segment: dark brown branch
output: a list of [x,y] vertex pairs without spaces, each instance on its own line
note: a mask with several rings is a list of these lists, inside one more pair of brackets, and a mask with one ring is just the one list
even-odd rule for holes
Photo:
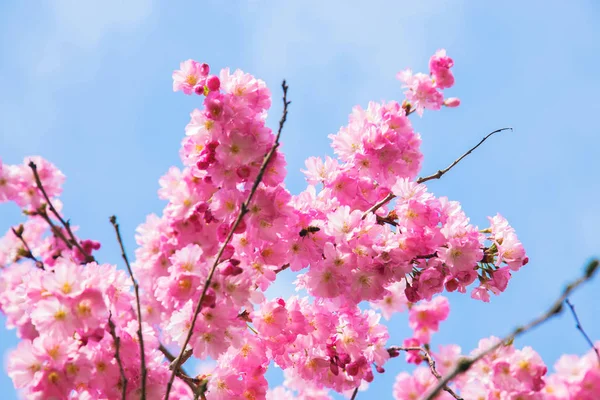
[[182,364],[183,364],[191,357],[193,353],[193,349],[187,349],[180,357],[172,359],[174,360],[169,364],[169,369],[174,370],[175,368],[180,369],[181,369]]
[[358,389],[360,388],[356,387],[351,396],[350,400],[355,400],[357,396],[358,392]]
[[64,242],[68,249],[74,248],[69,239],[68,240],[62,231],[62,229],[55,225],[47,214],[45,205],[43,205],[36,210],[37,214],[43,218],[51,229],[53,233],[56,238],[61,240]]
[[24,227],[21,224],[16,230],[13,226],[11,229],[14,235],[20,240],[24,247],[24,249],[18,249],[20,250],[24,250],[21,255],[35,262],[36,267],[43,270],[45,269],[43,262],[39,260],[34,256],[32,251],[28,244],[23,236]]
[[121,255],[125,263],[128,272],[133,283],[136,301],[138,327],[137,334],[139,342],[140,350],[141,376],[141,389],[140,400],[146,400],[146,394],[147,372],[145,356],[145,347],[142,329],[142,322],[141,305],[139,293],[139,285],[135,278],[127,256],[125,250],[116,216],[112,215],[109,219],[114,228],[121,251]]
[[475,363],[496,350],[506,343],[512,343],[515,338],[532,329],[540,325],[557,315],[561,314],[564,308],[563,303],[575,289],[592,278],[598,269],[600,263],[598,259],[594,259],[586,266],[584,275],[566,286],[559,297],[547,311],[527,324],[516,328],[511,333],[491,347],[475,356],[462,358],[454,369],[440,380],[436,386],[425,396],[425,400],[433,400],[443,388],[443,386],[448,384],[453,379],[470,369]]
[[201,311],[203,302],[217,267],[221,261],[222,254],[234,235],[235,231],[244,217],[248,212],[250,203],[263,177],[268,165],[279,146],[279,141],[284,124],[287,119],[288,107],[290,103],[287,99],[287,93],[288,87],[285,80],[282,82],[283,96],[283,113],[279,123],[279,129],[274,143],[269,151],[265,156],[256,178],[246,200],[241,206],[240,210],[225,239],[218,253],[210,270],[202,291],[201,295],[196,305],[190,326],[186,338],[179,354],[175,361],[167,387],[165,396],[165,400],[168,400],[177,371],[182,363],[184,354],[193,334],[193,332],[198,316]]
[[170,362],[174,361],[176,357],[161,343],[159,345],[159,349],[167,359]]
[[[70,241],[66,239],[64,235],[60,235],[70,249],[74,246],[79,250],[84,257],[87,262],[91,262],[95,261],[94,257],[86,252],[81,245],[73,233],[69,221],[65,221],[55,208],[45,190],[41,181],[37,168],[36,164],[31,160],[28,165],[32,170],[36,184],[39,189],[43,195],[50,210],[54,215],[60,222],[64,227],[69,235]],[[48,217],[47,222],[50,221]],[[53,230],[56,232],[56,229]]]
[[574,319],[576,323],[576,327],[581,333],[582,334],[589,345],[594,351],[596,354],[599,363],[600,365],[600,353],[598,349],[599,348],[596,348],[594,344],[583,328],[573,305],[568,298],[565,301],[568,306],[569,307]]
[[[390,350],[395,351],[416,351],[420,352],[429,365],[430,370],[432,374],[436,379],[441,380],[442,377],[437,370],[435,361],[431,355],[428,350],[422,347],[411,347],[393,346],[388,349],[388,353]],[[465,400],[455,392],[446,384],[441,389],[445,391],[451,395],[454,399],[459,400]]]
[[277,274],[289,268],[291,264],[287,263],[283,265],[279,268],[274,271]]
[[126,400],[127,394],[127,387],[128,381],[126,377],[125,372],[120,355],[120,338],[116,335],[115,326],[114,322],[112,320],[112,316],[113,315],[109,314],[108,322],[110,330],[110,333],[113,339],[115,346],[115,358],[119,367],[121,377],[122,391],[122,400]]
[[[200,379],[190,377],[189,375],[181,365],[177,372],[177,376],[189,386],[195,394],[199,390],[198,386],[200,383]],[[166,357],[169,362],[173,362],[176,358],[163,344],[159,342],[159,351]]]
[[[470,149],[451,164],[446,168],[428,176],[422,177],[417,179],[416,182],[420,184],[434,179],[439,179],[448,172],[461,161],[475,150],[482,144],[490,137],[495,134],[507,130],[512,130],[512,128],[503,128],[494,131],[485,136],[479,143]],[[392,192],[390,194],[367,210],[363,215],[363,219],[370,213],[374,212],[378,209],[392,200],[395,196]]]
[[446,168],[442,170],[439,170],[435,173],[431,175],[424,177],[419,178],[416,182],[420,184],[433,179],[438,179],[442,177],[446,173],[450,170],[466,157],[474,151],[490,137],[495,134],[507,130],[512,130],[512,128],[502,128],[494,131],[485,136],[479,143],[470,149]]

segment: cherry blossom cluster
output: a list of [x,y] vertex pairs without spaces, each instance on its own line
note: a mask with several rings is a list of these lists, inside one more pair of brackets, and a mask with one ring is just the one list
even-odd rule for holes
[[[109,316],[115,325],[115,332],[120,339],[120,348],[126,376],[129,382],[129,393],[136,393],[140,386],[140,348],[136,335],[137,323],[131,308],[132,301],[131,282],[124,272],[111,265],[91,263],[84,265],[77,264],[66,258],[60,257],[53,267],[37,268],[31,260],[16,263],[4,269],[0,279],[1,288],[0,305],[7,318],[7,326],[16,328],[22,340],[17,348],[10,356],[7,369],[17,388],[23,388],[27,398],[37,399],[64,398],[118,398],[123,390],[119,367],[116,362],[114,338],[110,333]],[[148,386],[155,400],[161,398],[169,371],[163,356],[158,350],[158,343],[155,330],[144,323],[144,340],[147,345],[146,360],[148,367]],[[178,381],[178,390],[182,390]]]
[[[199,398],[211,400],[247,399],[330,400],[329,390],[347,394],[370,383],[398,351],[389,348],[387,327],[380,320],[408,309],[411,336],[404,341],[407,362],[419,365],[413,374],[401,373],[394,387],[395,399],[417,399],[438,381],[430,368],[424,367],[432,335],[449,315],[449,301],[439,293],[471,290],[471,297],[486,302],[506,289],[512,274],[529,262],[522,244],[507,220],[498,213],[484,230],[472,225],[458,202],[431,194],[421,175],[421,136],[414,130],[409,115],[459,105],[459,100],[443,93],[454,85],[453,60],[441,49],[430,58],[428,75],[405,70],[397,75],[406,90],[403,102],[369,103],[366,108],[354,107],[347,125],[331,136],[335,157],[310,157],[306,162],[307,189],[294,196],[284,187],[286,161],[279,149],[279,135],[265,125],[272,95],[264,82],[239,70],[211,74],[210,65],[187,59],[173,75],[173,89],[201,99],[202,107],[192,111],[179,152],[183,167],[171,167],[159,181],[158,196],[167,202],[161,215],[150,214],[137,230],[132,276],[112,265],[96,262],[94,255],[101,243],[75,237],[77,228],[64,219],[59,198],[64,176],[54,165],[39,157],[29,157],[21,165],[0,164],[0,202],[16,202],[28,219],[0,238],[0,308],[22,341],[7,359],[8,374],[27,399]],[[591,356],[560,359],[556,374],[545,380],[546,366],[532,349],[515,350],[511,344],[488,356],[451,384],[467,398],[504,399],[533,398],[543,392],[552,399],[572,399],[560,393],[587,392],[598,386],[600,373]],[[217,360],[215,368],[205,375],[190,376],[169,361],[167,346],[187,350],[196,358]],[[306,291],[310,297],[267,300],[264,293],[280,274],[288,269],[299,273],[295,288]],[[450,345],[433,354],[440,374],[450,370],[460,357],[460,347]],[[270,390],[265,375],[272,362],[284,371],[285,385]],[[496,342],[493,338],[480,343],[480,350]],[[569,361],[577,363],[578,369],[565,368]],[[177,377],[167,393],[171,376]]]
[[255,327],[245,331],[238,343],[230,347],[217,361],[217,367],[213,372],[207,389],[217,398],[264,398],[268,388],[264,375],[270,361],[274,361],[280,368],[284,369],[289,380],[297,382],[311,382],[289,386],[302,392],[301,396],[319,396],[327,398],[325,388],[331,388],[339,392],[356,388],[364,380],[370,383],[374,378],[373,369],[383,373],[382,366],[390,358],[385,346],[388,336],[386,328],[378,323],[379,317],[374,311],[362,312],[356,307],[341,309],[333,307],[328,303],[310,303],[307,298],[292,297],[287,303],[281,298],[264,304],[249,316]]
[[[457,378],[452,385],[462,398],[472,400],[507,399],[556,400],[589,400],[596,399],[600,390],[600,367],[596,352],[592,350],[582,357],[571,355],[563,355],[555,365],[555,373],[547,375],[547,368],[539,355],[530,347],[518,349],[512,344],[502,344],[500,348],[477,362],[463,375]],[[394,399],[399,400],[420,399],[438,382],[428,367],[419,366],[411,374],[403,372],[397,376],[393,391]],[[438,372],[444,374],[454,367],[461,357],[459,345],[440,346],[440,351],[433,354]],[[472,356],[485,351],[500,340],[496,337],[480,340],[478,348],[472,351]],[[437,399],[452,399],[452,396],[445,392],[441,392]],[[600,343],[595,343],[596,348],[600,348]]]

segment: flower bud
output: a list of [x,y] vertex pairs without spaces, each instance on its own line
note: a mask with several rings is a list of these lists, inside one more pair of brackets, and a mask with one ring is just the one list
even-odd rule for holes
[[218,91],[220,87],[220,81],[218,77],[213,75],[207,78],[206,85],[210,91]]
[[453,108],[454,107],[458,107],[460,104],[460,99],[455,97],[451,97],[453,98],[449,98],[445,99],[443,104],[447,107]]

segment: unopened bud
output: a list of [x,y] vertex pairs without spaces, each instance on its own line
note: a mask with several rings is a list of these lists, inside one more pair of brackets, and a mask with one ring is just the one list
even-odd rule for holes
[[445,99],[443,104],[447,107],[453,108],[454,107],[458,107],[460,104],[460,99],[455,97],[451,97],[453,98],[449,98]]
[[207,78],[206,85],[210,91],[215,91],[219,90],[220,86],[220,81],[218,77],[213,75]]

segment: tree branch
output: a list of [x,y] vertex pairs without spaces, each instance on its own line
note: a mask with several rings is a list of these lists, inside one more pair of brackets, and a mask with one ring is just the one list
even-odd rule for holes
[[359,388],[358,387],[356,388],[355,389],[352,394],[350,400],[355,400],[357,396],[358,390]]
[[141,307],[138,282],[136,281],[127,256],[125,250],[116,216],[112,215],[109,219],[115,230],[117,239],[121,250],[121,255],[126,265],[127,270],[133,283],[136,301],[138,325],[137,335],[138,337],[140,349],[141,377],[141,389],[140,400],[146,400],[146,394],[147,372],[145,356],[145,348],[142,330],[142,320]]
[[115,358],[119,367],[121,377],[122,389],[122,400],[126,400],[127,394],[127,387],[128,381],[126,377],[125,372],[120,355],[120,338],[116,335],[115,326],[114,322],[112,320],[112,316],[109,312],[108,325],[109,323],[110,333],[113,339],[115,346]]
[[425,400],[433,400],[443,388],[443,386],[448,384],[453,379],[467,371],[478,361],[493,352],[506,343],[511,343],[515,338],[532,329],[542,324],[563,311],[563,303],[575,289],[592,278],[598,269],[600,262],[598,259],[594,259],[585,267],[584,275],[566,286],[559,297],[545,313],[523,326],[517,327],[507,336],[486,350],[473,357],[467,357],[460,359],[456,367],[439,381],[437,385],[425,396]]
[[574,319],[576,323],[576,327],[581,333],[584,337],[587,342],[594,351],[595,352],[598,359],[599,365],[600,363],[600,353],[598,349],[599,348],[596,348],[594,344],[583,328],[573,305],[568,298],[565,301],[568,306],[569,307]]
[[228,234],[219,251],[210,270],[199,300],[196,305],[190,327],[180,353],[174,362],[173,369],[166,389],[165,400],[168,400],[177,371],[183,360],[183,356],[191,339],[196,322],[202,308],[202,305],[216,268],[221,261],[221,257],[226,247],[231,240],[235,231],[245,215],[249,210],[250,203],[265,173],[268,164],[279,146],[279,141],[284,124],[287,119],[288,107],[291,102],[287,101],[287,93],[288,87],[285,80],[282,82],[283,96],[283,113],[279,123],[279,128],[273,145],[264,158],[261,166],[246,201],[242,204],[237,217],[231,227]]
[[21,224],[17,229],[10,227],[13,233],[22,243],[25,249],[19,249],[19,251],[24,250],[22,255],[25,257],[34,261],[37,268],[45,270],[43,262],[39,260],[34,256],[32,251],[28,244],[23,236],[24,227]]
[[[45,190],[41,181],[39,174],[37,170],[37,166],[32,160],[28,164],[34,174],[34,178],[37,186],[43,195],[50,210],[54,215],[60,222],[64,227],[69,235],[71,244],[69,242],[61,232],[60,236],[65,242],[70,250],[73,245],[79,250],[84,257],[87,262],[91,262],[95,261],[94,257],[86,252],[85,252],[83,248],[72,232],[69,221],[65,221],[55,208]],[[48,217],[46,222],[50,221]]]
[[442,170],[439,170],[435,173],[431,175],[424,177],[419,178],[416,182],[420,184],[433,179],[439,179],[446,173],[450,170],[462,160],[474,151],[490,137],[495,134],[507,130],[512,130],[512,128],[502,128],[494,131],[485,136],[479,143],[470,149],[446,168]]
[[[416,182],[420,184],[434,179],[439,179],[445,174],[449,171],[461,161],[475,150],[482,144],[490,137],[495,134],[507,130],[512,130],[512,128],[501,128],[490,133],[483,138],[478,144],[471,148],[446,168],[428,176],[418,178]],[[378,202],[366,211],[363,215],[363,220],[369,214],[375,211],[396,197],[393,193],[389,193],[385,198]]]

